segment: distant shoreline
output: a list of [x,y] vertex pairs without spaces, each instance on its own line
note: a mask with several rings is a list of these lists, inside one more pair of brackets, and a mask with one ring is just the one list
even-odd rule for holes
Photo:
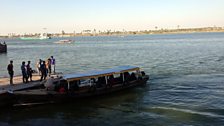
[[[135,35],[139,35],[156,34],[181,34],[192,33],[215,32],[224,32],[224,27],[205,27],[201,28],[188,28],[170,29],[160,29],[150,30],[132,31],[113,31],[109,30],[101,32],[101,31],[96,32],[96,30],[83,30],[83,32],[77,33],[65,33],[64,31],[61,33],[48,33],[47,36],[54,37],[67,37],[84,36],[120,36]],[[29,37],[36,37],[40,35],[40,33],[34,33],[36,34],[29,33],[31,34],[20,35],[12,34],[4,36],[0,36],[0,38],[12,38]]]

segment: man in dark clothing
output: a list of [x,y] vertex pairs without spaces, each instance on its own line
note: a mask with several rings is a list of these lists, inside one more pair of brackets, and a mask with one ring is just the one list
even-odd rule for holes
[[13,61],[11,59],[10,63],[7,68],[10,78],[10,85],[13,85],[13,77],[14,73],[13,66]]
[[47,65],[49,75],[50,77],[51,71],[51,60],[52,59],[48,58],[47,63],[48,67]]
[[25,62],[23,60],[21,67],[22,74],[23,78],[23,83],[27,83],[28,81],[27,73],[26,68]]
[[27,69],[27,77],[29,80],[29,77],[31,82],[32,80],[32,68],[30,67],[30,63],[32,62],[28,61],[28,63],[26,67]]
[[44,79],[45,80],[47,75],[47,71],[45,62],[44,60],[40,67],[41,73],[41,77],[40,81],[42,81]]

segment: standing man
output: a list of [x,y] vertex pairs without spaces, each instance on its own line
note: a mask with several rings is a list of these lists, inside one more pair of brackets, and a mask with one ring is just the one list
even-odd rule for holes
[[44,79],[45,80],[47,75],[47,71],[45,62],[44,60],[40,67],[41,73],[41,77],[40,81],[42,81]]
[[31,82],[32,80],[32,68],[30,66],[31,61],[28,61],[28,63],[26,67],[27,69],[26,68],[27,72],[27,77],[29,80],[29,77]]
[[39,75],[41,75],[41,72],[40,67],[42,63],[42,60],[40,58],[39,60],[36,64],[36,68],[38,72]]
[[49,57],[47,60],[47,66],[46,66],[48,70],[48,74],[50,77],[51,73],[51,59]]
[[54,75],[55,73],[55,66],[56,62],[54,58],[53,57],[52,55],[51,57],[51,67],[53,70]]
[[13,61],[11,59],[10,63],[7,68],[10,78],[10,85],[13,85],[13,77],[14,73],[13,66]]
[[22,74],[23,78],[23,83],[27,83],[28,81],[27,72],[25,62],[23,60],[21,67]]

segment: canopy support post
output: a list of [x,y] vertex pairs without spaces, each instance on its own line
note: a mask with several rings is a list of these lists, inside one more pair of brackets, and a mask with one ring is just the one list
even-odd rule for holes
[[107,76],[105,76],[106,84],[107,86],[108,83]]
[[70,81],[68,81],[68,91],[70,88]]

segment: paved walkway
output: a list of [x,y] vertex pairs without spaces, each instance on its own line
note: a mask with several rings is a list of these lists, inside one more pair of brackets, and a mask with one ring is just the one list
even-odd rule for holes
[[[22,77],[23,76],[14,76],[13,81],[13,85],[8,84],[10,83],[10,79],[5,77],[4,78],[0,78],[0,94],[4,92],[17,90],[22,89],[28,88],[30,87],[37,86],[44,83],[45,81],[40,82],[40,75],[36,74],[33,74],[32,79],[33,81],[32,82],[24,83],[23,84]],[[63,74],[61,73],[57,73],[50,75],[54,77],[56,76],[60,76]],[[46,80],[48,78],[47,76]]]
[[23,84],[22,77],[23,76],[15,76],[13,79],[13,83],[15,84],[11,85],[9,83],[9,78],[0,78],[0,91],[2,91],[6,90],[6,91],[10,90],[14,91],[12,90],[17,90],[30,87],[41,83],[39,80],[40,80],[40,76],[36,74],[34,74],[32,78],[33,81],[32,82],[24,83]]

